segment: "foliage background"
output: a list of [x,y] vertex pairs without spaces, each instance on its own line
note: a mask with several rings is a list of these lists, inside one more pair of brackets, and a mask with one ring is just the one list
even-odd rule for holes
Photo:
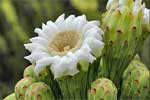
[[[65,13],[66,15],[67,16],[71,14],[79,15],[83,14],[83,13],[87,15],[88,20],[95,19],[100,19],[100,17],[101,13],[105,11],[105,7],[107,2],[107,0],[73,0],[78,2],[71,3],[71,0],[0,0],[0,100],[9,94],[13,92],[14,88],[16,82],[22,78],[22,74],[25,67],[29,65],[30,63],[23,58],[24,56],[30,54],[24,48],[23,44],[29,42],[28,39],[36,35],[33,31],[35,27],[41,27],[41,23],[44,22],[44,23],[48,20],[52,20],[54,21],[60,14]],[[150,67],[150,38],[142,49],[144,50],[140,52],[140,53],[142,60],[145,64]],[[150,0],[143,0],[146,4],[147,7],[150,8]],[[97,5],[94,4],[96,3]]]

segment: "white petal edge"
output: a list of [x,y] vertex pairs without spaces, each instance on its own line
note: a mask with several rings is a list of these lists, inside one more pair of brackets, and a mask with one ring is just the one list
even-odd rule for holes
[[145,8],[144,10],[143,23],[144,24],[149,25],[150,23],[150,9]]
[[75,18],[75,16],[74,15],[70,15],[70,16],[66,18],[65,23],[65,29],[68,29],[73,30],[74,29],[73,22]]
[[102,50],[104,47],[104,43],[96,39],[96,38],[89,37],[87,38],[86,38],[84,42],[88,44],[92,50],[92,53],[95,55],[93,56],[99,57],[101,54]]
[[36,43],[47,46],[48,44],[48,40],[45,39],[41,37],[34,37],[29,40],[33,43]]
[[53,63],[55,59],[52,57],[47,57],[45,58],[44,58],[40,60],[37,61],[35,67],[34,71],[37,76],[38,76],[41,71],[45,69],[43,68],[45,68]]
[[28,60],[32,63],[34,63],[39,60],[43,58],[51,56],[47,53],[43,52],[39,53],[32,53],[31,55],[24,57],[24,58]]
[[60,31],[65,29],[64,23],[65,19],[63,18],[65,18],[65,14],[60,15],[56,20],[55,23],[58,27]]
[[100,34],[97,29],[93,28],[92,28],[88,30],[84,33],[84,37],[93,37],[97,39],[102,41],[103,40]]

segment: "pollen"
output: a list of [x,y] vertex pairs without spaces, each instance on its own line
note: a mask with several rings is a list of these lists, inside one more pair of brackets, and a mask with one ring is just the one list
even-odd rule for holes
[[49,41],[49,49],[52,54],[63,55],[67,53],[68,51],[72,51],[72,52],[79,48],[80,48],[80,47],[82,43],[82,38],[81,33],[74,31],[63,31],[65,32],[60,32],[55,35],[52,39],[52,40]]

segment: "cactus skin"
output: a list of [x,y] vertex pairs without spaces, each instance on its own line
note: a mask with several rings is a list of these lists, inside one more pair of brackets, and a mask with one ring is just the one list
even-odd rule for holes
[[111,80],[104,78],[100,78],[102,79],[97,79],[97,80],[93,82],[90,90],[88,93],[88,99],[91,100],[117,100],[117,89]]
[[146,100],[144,99],[148,96],[149,92],[148,94],[150,87],[150,83],[149,78],[150,80],[150,75],[149,71],[143,63],[142,63],[138,60],[133,60],[126,70],[125,71],[123,77],[123,82],[121,92],[121,100],[131,100],[129,99],[136,100]]
[[24,97],[25,97],[25,93],[28,87],[35,82],[35,79],[34,79],[30,77],[27,77],[22,79],[16,84],[15,89],[15,95],[17,99],[18,100],[25,100]]
[[98,1],[96,0],[70,0],[70,1],[73,7],[74,5],[75,9],[76,9],[82,13],[83,13],[88,16],[86,17],[89,19],[94,19],[94,20],[98,18],[99,18],[100,14],[100,12],[96,9],[99,9]]
[[26,92],[25,96],[25,100],[54,100],[54,98],[51,91],[50,87],[46,84],[42,82],[36,82],[38,83],[33,83],[28,89]]
[[26,68],[25,69],[23,74],[24,78],[26,77],[30,77],[34,78],[35,77],[34,70],[34,65],[31,65]]
[[46,69],[42,71],[39,75],[40,76],[35,75],[34,70],[34,65],[30,65],[26,68],[25,69],[23,75],[24,78],[29,77],[31,77],[35,79],[37,83],[38,82],[43,81],[43,79],[47,74],[47,73]]
[[3,99],[6,100],[17,100],[15,96],[15,93],[13,93],[9,95],[5,98]]
[[[104,56],[102,57],[103,61],[103,65],[101,69],[103,78],[104,77],[106,77],[111,79],[117,87],[119,89],[122,76],[124,71],[128,66],[133,59],[136,53],[138,53],[143,45],[147,37],[147,33],[143,32],[142,26],[143,26],[142,22],[143,18],[143,15],[142,4],[138,4],[141,6],[137,9],[136,8],[136,12],[132,10],[134,10],[134,6],[135,1],[133,0],[113,0],[111,1],[116,1],[118,5],[116,7],[116,2],[115,4],[111,4],[111,6],[103,16],[102,21],[102,26],[105,33],[103,37],[104,37],[104,40],[105,46],[103,50],[103,54]],[[119,5],[118,1],[124,1],[125,3],[121,5]],[[136,0],[136,2],[139,2],[143,0],[141,0]]]

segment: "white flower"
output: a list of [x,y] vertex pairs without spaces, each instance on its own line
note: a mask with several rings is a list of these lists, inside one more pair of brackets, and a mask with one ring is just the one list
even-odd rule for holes
[[150,9],[145,8],[144,10],[143,23],[143,24],[148,25],[150,25]]
[[42,29],[38,28],[35,29],[35,33],[39,35],[35,37],[30,39],[31,43],[25,44],[25,48],[29,50],[31,53],[31,55],[24,57],[32,63],[35,64],[35,73],[38,75],[46,66],[50,66],[50,68],[53,74],[54,74],[54,78],[57,78],[69,75],[74,75],[80,71],[77,67],[78,62],[80,64],[82,69],[86,69],[88,66],[88,64],[93,62],[98,57],[101,55],[101,51],[105,45],[103,44],[101,34],[102,36],[103,32],[99,27],[99,22],[97,21],[87,21],[85,15],[80,16],[76,17],[73,15],[70,16],[65,19],[64,20],[65,15],[63,13],[55,22],[49,21],[48,21],[46,25],[42,23]]

